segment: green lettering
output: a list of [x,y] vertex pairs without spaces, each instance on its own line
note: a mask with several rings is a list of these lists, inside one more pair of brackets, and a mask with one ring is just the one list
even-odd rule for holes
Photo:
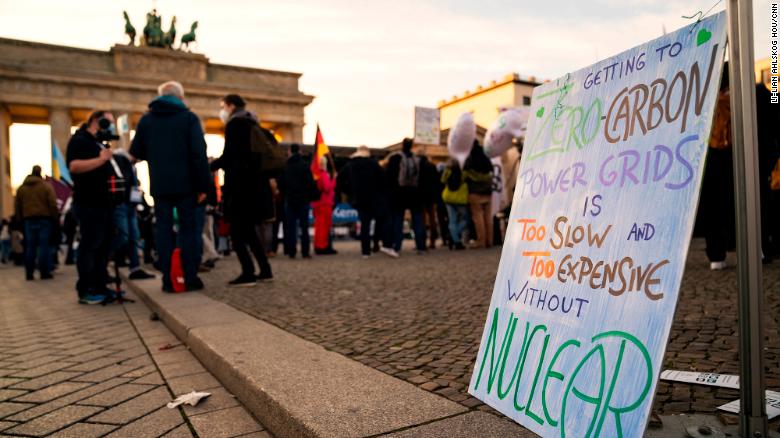
[[545,417],[548,423],[552,426],[558,426],[558,421],[552,418],[547,407],[546,395],[548,383],[550,378],[554,378],[563,382],[565,377],[560,373],[556,371],[551,371],[556,363],[559,356],[567,347],[574,346],[579,348],[581,345],[579,341],[575,340],[568,340],[557,349],[548,367],[542,390],[542,404]]
[[[590,437],[597,420],[600,407],[604,392],[604,384],[606,379],[605,372],[605,357],[604,350],[602,345],[598,345],[591,349],[588,353],[579,363],[575,369],[564,393],[561,408],[561,420],[560,428],[561,438],[565,438],[565,429],[566,407],[569,394],[573,392],[576,397],[585,402],[596,406],[596,410],[590,423],[585,438]],[[596,397],[587,395],[578,390],[574,385],[577,376],[583,367],[596,352],[598,356],[601,365],[600,369],[601,371],[598,394]]]
[[542,426],[544,423],[542,418],[531,410],[533,397],[539,378],[544,361],[545,356],[550,336],[551,335],[546,335],[543,344],[534,379],[529,396],[526,407],[526,415],[528,416]]
[[527,343],[525,343],[523,350],[522,358],[516,373],[516,379],[515,384],[513,401],[514,407],[518,411],[522,411],[525,407],[519,405],[517,399],[519,392],[519,387],[521,380],[522,375],[529,350],[534,337],[538,331],[547,331],[547,327],[543,325],[536,325],[532,331],[530,336],[528,338]]

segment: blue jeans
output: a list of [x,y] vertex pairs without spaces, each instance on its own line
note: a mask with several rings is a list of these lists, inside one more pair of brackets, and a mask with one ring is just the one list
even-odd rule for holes
[[468,206],[464,205],[446,204],[449,221],[449,231],[452,238],[453,244],[458,244],[462,243],[462,235],[468,224]]
[[36,257],[38,261],[38,268],[42,276],[47,276],[51,274],[52,264],[52,255],[49,243],[52,227],[51,218],[31,218],[24,220],[25,258],[25,267],[27,276],[32,278],[36,265]]
[[73,208],[79,224],[81,238],[79,242],[77,262],[78,278],[76,288],[80,297],[89,294],[104,293],[106,288],[107,268],[108,258],[112,228],[113,208],[86,206],[75,204]]
[[297,239],[298,229],[300,229],[301,235],[301,254],[305,257],[309,255],[309,247],[310,243],[309,230],[309,204],[307,203],[300,205],[285,202],[284,237],[285,251],[287,255],[294,257],[297,251]]
[[[422,211],[411,210],[412,222],[412,228],[414,235],[417,251],[426,251],[426,237]],[[400,252],[403,240],[403,227],[405,210],[402,210],[393,212],[392,217],[393,249]]]
[[114,212],[114,223],[116,232],[112,244],[112,251],[115,252],[126,245],[128,252],[129,267],[131,270],[140,267],[138,251],[138,244],[139,232],[136,212],[134,204],[127,203],[115,207]]
[[[155,196],[155,215],[156,219],[155,232],[155,241],[158,253],[160,269],[163,275],[163,286],[168,288],[172,285],[170,275],[172,254],[174,249],[173,208],[177,209],[179,224],[179,239],[181,251],[182,266],[186,285],[196,281],[201,248],[198,247],[200,235],[202,231],[202,224],[197,218],[197,213],[202,212],[197,205],[196,195],[192,194],[181,196]],[[196,226],[201,223],[201,230]]]

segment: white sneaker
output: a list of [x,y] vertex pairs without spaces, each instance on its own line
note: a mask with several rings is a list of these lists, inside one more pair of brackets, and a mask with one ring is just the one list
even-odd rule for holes
[[710,269],[713,271],[718,271],[726,269],[728,266],[726,262],[727,261],[720,261],[716,262],[711,262],[710,265]]
[[393,258],[398,258],[399,256],[398,252],[391,248],[390,248],[383,247],[379,250],[383,253]]
[[361,257],[365,260],[367,260],[371,257],[368,255],[364,255]]

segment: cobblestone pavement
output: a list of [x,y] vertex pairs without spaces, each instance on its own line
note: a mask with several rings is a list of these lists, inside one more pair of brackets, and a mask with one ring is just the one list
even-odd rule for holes
[[[367,261],[360,258],[357,242],[338,244],[339,255],[292,260],[280,257],[272,260],[276,281],[251,288],[227,288],[225,283],[238,273],[238,265],[232,258],[219,263],[217,269],[204,276],[209,295],[309,340],[375,368],[475,409],[492,410],[466,393],[485,320],[500,253],[500,249],[454,252],[439,248],[422,257],[407,251],[396,261],[377,254]],[[664,368],[738,374],[736,274],[734,269],[718,272],[710,271],[703,249],[703,241],[693,240]],[[655,403],[655,411],[660,414],[691,412],[714,413],[717,406],[739,398],[738,391],[719,388],[660,382]],[[780,302],[780,262],[765,267],[766,307],[766,360],[768,389],[780,389],[780,339],[778,335],[778,309]]]
[[[201,365],[161,322],[150,320],[150,310],[141,302],[103,306],[78,305],[73,287],[76,273],[69,267],[51,281],[24,282],[21,268],[0,268],[0,436],[115,437],[271,437],[260,424]],[[169,409],[165,406],[175,395],[201,389],[213,394],[195,407]]]

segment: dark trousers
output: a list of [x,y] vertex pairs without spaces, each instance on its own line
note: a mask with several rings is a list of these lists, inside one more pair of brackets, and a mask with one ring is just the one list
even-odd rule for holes
[[297,250],[297,240],[298,228],[301,232],[301,253],[304,257],[309,255],[309,247],[310,243],[309,232],[309,204],[305,203],[301,205],[288,203],[285,203],[284,237],[285,253],[290,256],[295,257]]
[[113,208],[107,206],[99,207],[76,205],[73,206],[80,229],[80,237],[77,260],[78,281],[75,285],[80,298],[89,294],[103,293],[106,289],[108,255],[110,249],[113,226]]
[[[155,196],[155,215],[156,219],[155,234],[155,241],[158,252],[160,269],[163,275],[163,286],[168,288],[172,285],[170,276],[172,252],[174,248],[173,209],[176,208],[179,225],[179,237],[183,270],[186,285],[192,282],[197,278],[197,272],[201,250],[200,235],[202,231],[202,222],[198,220],[196,216],[203,213],[198,207],[195,194],[182,196]],[[201,223],[201,229],[197,228]]]
[[25,258],[25,267],[27,278],[32,278],[36,265],[36,257],[38,261],[38,268],[42,276],[47,276],[51,274],[52,266],[52,259],[49,241],[51,236],[52,226],[52,219],[48,218],[29,218],[24,220]]
[[[417,250],[422,251],[426,250],[426,236],[422,209],[415,209],[411,209],[412,226]],[[394,251],[400,251],[403,240],[403,230],[404,216],[406,209],[393,211],[392,218],[392,223],[393,247]]]
[[230,234],[234,249],[241,265],[243,275],[255,275],[255,266],[249,251],[253,254],[259,266],[261,274],[270,274],[271,269],[263,247],[258,236],[256,225],[251,221],[246,221],[241,218],[237,218],[230,222]]
[[700,208],[704,216],[704,231],[706,243],[706,251],[708,258],[712,263],[726,260],[726,253],[735,236],[735,215],[732,149],[717,149],[709,148],[702,182]]
[[[361,251],[363,255],[371,255],[371,250],[372,237],[371,234],[371,221],[377,219],[376,209],[358,209],[358,212],[360,224],[360,229]],[[374,234],[376,236],[383,234],[380,226],[384,225],[378,220],[375,221]]]

